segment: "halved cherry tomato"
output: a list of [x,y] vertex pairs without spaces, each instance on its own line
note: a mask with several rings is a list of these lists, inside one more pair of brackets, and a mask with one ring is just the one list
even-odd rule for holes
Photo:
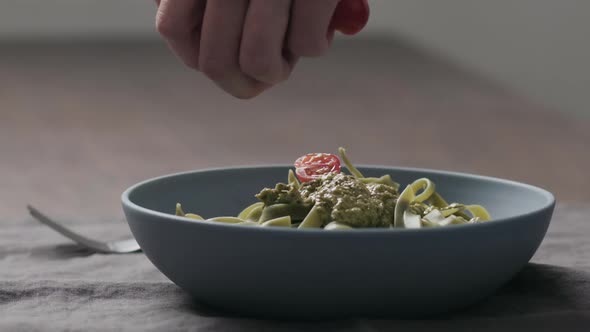
[[294,165],[296,169],[295,174],[301,182],[308,182],[325,174],[332,172],[339,173],[340,171],[340,161],[337,155],[325,153],[310,153],[301,157],[296,160]]
[[368,2],[367,0],[341,0],[335,10],[329,29],[331,31],[337,30],[347,35],[353,35],[359,32],[364,28],[368,21],[370,12]]

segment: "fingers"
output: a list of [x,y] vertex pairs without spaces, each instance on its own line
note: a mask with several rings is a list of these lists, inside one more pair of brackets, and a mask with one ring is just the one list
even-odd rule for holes
[[258,81],[242,73],[239,62],[239,58],[243,27],[248,7],[248,0],[207,0],[205,15],[202,27],[199,60],[199,69],[221,88],[238,98],[251,98],[265,90],[269,85]]
[[313,57],[322,55],[327,51],[330,45],[331,36],[328,35],[329,26],[333,15],[339,0],[293,0],[291,15],[291,25],[289,29],[288,44],[290,51],[299,56]]
[[164,38],[167,42],[169,46],[180,59],[188,66],[197,70],[198,66],[200,43],[200,32],[206,0],[156,0],[159,5],[156,17],[156,27],[158,31]]
[[247,11],[242,38],[239,57],[239,64],[242,71],[247,75],[259,81],[271,84],[275,84],[285,80],[289,75],[296,60],[285,54],[283,45],[290,18],[291,0],[251,0]]
[[287,79],[300,56],[319,56],[326,52],[330,45],[331,36],[328,30],[339,0],[155,0],[158,5],[156,21],[157,29],[180,59],[192,68],[200,70],[224,90],[239,98],[252,98],[271,86]]

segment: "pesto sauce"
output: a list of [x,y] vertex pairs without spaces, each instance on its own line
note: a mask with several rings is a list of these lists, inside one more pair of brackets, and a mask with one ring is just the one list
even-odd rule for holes
[[324,226],[333,221],[353,227],[389,227],[393,222],[394,211],[398,193],[394,187],[378,183],[364,183],[352,176],[341,173],[329,173],[315,180],[302,184],[299,189],[289,184],[278,183],[274,189],[268,188],[263,189],[257,196],[266,206],[282,203],[300,205],[316,206]]
[[254,196],[265,204],[265,206],[269,206],[275,204],[304,204],[303,199],[301,194],[299,190],[294,186],[290,184],[278,183],[274,189],[270,188],[264,188],[260,193]]

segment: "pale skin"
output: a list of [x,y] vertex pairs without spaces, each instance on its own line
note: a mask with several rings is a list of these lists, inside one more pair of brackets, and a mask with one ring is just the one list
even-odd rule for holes
[[329,49],[333,34],[328,32],[331,19],[340,0],[156,0],[158,7],[156,18],[156,27],[174,53],[190,68],[200,71],[226,92],[238,98],[245,99],[252,98],[288,78],[293,70],[299,58],[322,56]]

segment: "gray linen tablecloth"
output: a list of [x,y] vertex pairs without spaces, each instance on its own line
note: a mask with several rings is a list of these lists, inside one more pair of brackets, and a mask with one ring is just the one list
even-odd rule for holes
[[[81,250],[53,231],[29,218],[21,220],[1,220],[0,225],[0,331],[100,331],[104,330],[157,331],[371,331],[415,330],[458,331],[484,330],[489,331],[590,331],[590,221],[587,217],[590,213],[590,206],[558,205],[548,235],[530,264],[496,295],[466,312],[456,313],[443,319],[420,321],[350,319],[346,320],[314,322],[270,321],[225,316],[197,306],[177,287],[156,270],[143,254],[115,255],[92,254]],[[84,234],[112,239],[129,234],[126,224],[120,220],[92,220],[82,217],[69,224]]]

